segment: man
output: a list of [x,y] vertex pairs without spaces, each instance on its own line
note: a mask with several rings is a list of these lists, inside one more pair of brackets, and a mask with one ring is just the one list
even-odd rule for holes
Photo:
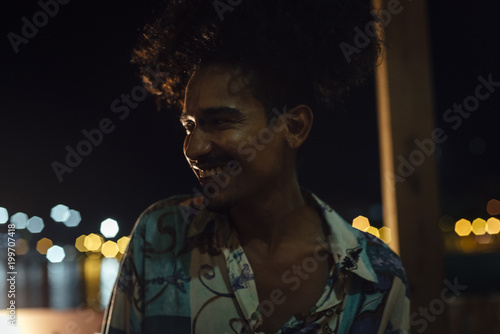
[[[368,8],[355,1],[251,1],[213,2],[201,1],[173,1],[155,24],[146,27],[143,39],[135,54],[134,61],[142,67],[145,85],[163,101],[182,110],[180,120],[186,131],[184,154],[200,183],[204,194],[173,197],[155,204],[145,211],[136,224],[104,321],[103,333],[396,333],[409,331],[409,304],[407,282],[399,258],[381,241],[350,226],[315,195],[299,186],[296,169],[298,155],[311,130],[314,110],[326,109],[362,80],[377,61],[379,42],[375,35],[349,66],[339,43],[354,38],[353,27],[373,20]],[[159,90],[147,69],[156,66],[169,74]]]

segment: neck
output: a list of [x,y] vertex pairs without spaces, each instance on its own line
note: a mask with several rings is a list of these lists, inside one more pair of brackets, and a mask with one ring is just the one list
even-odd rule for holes
[[314,208],[307,204],[302,194],[296,177],[293,177],[292,181],[281,187],[276,187],[273,192],[268,191],[264,194],[256,194],[230,211],[231,220],[237,231],[242,246],[258,244],[260,248],[271,254],[285,244],[308,243],[315,243],[317,238],[323,236],[322,220]]

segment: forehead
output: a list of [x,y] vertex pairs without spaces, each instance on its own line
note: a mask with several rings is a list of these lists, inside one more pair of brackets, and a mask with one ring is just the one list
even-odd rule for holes
[[250,83],[251,78],[251,74],[243,74],[241,70],[237,68],[218,65],[211,65],[195,72],[190,79],[185,91],[184,107],[181,118],[198,115],[204,110],[226,108],[236,109],[246,113],[258,110],[264,113],[264,106],[253,96]]

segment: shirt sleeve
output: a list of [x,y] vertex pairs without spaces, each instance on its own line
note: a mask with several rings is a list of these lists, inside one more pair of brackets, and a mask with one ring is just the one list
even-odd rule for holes
[[143,299],[144,259],[144,246],[145,226],[140,219],[134,229],[127,249],[122,259],[120,269],[111,297],[110,302],[106,310],[103,321],[102,334],[137,334],[141,333],[141,325],[143,317]]

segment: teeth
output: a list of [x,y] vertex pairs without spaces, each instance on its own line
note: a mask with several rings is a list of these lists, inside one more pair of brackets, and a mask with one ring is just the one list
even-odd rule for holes
[[218,167],[214,168],[206,170],[199,170],[200,177],[203,178],[213,176],[219,174],[223,171],[223,167]]

